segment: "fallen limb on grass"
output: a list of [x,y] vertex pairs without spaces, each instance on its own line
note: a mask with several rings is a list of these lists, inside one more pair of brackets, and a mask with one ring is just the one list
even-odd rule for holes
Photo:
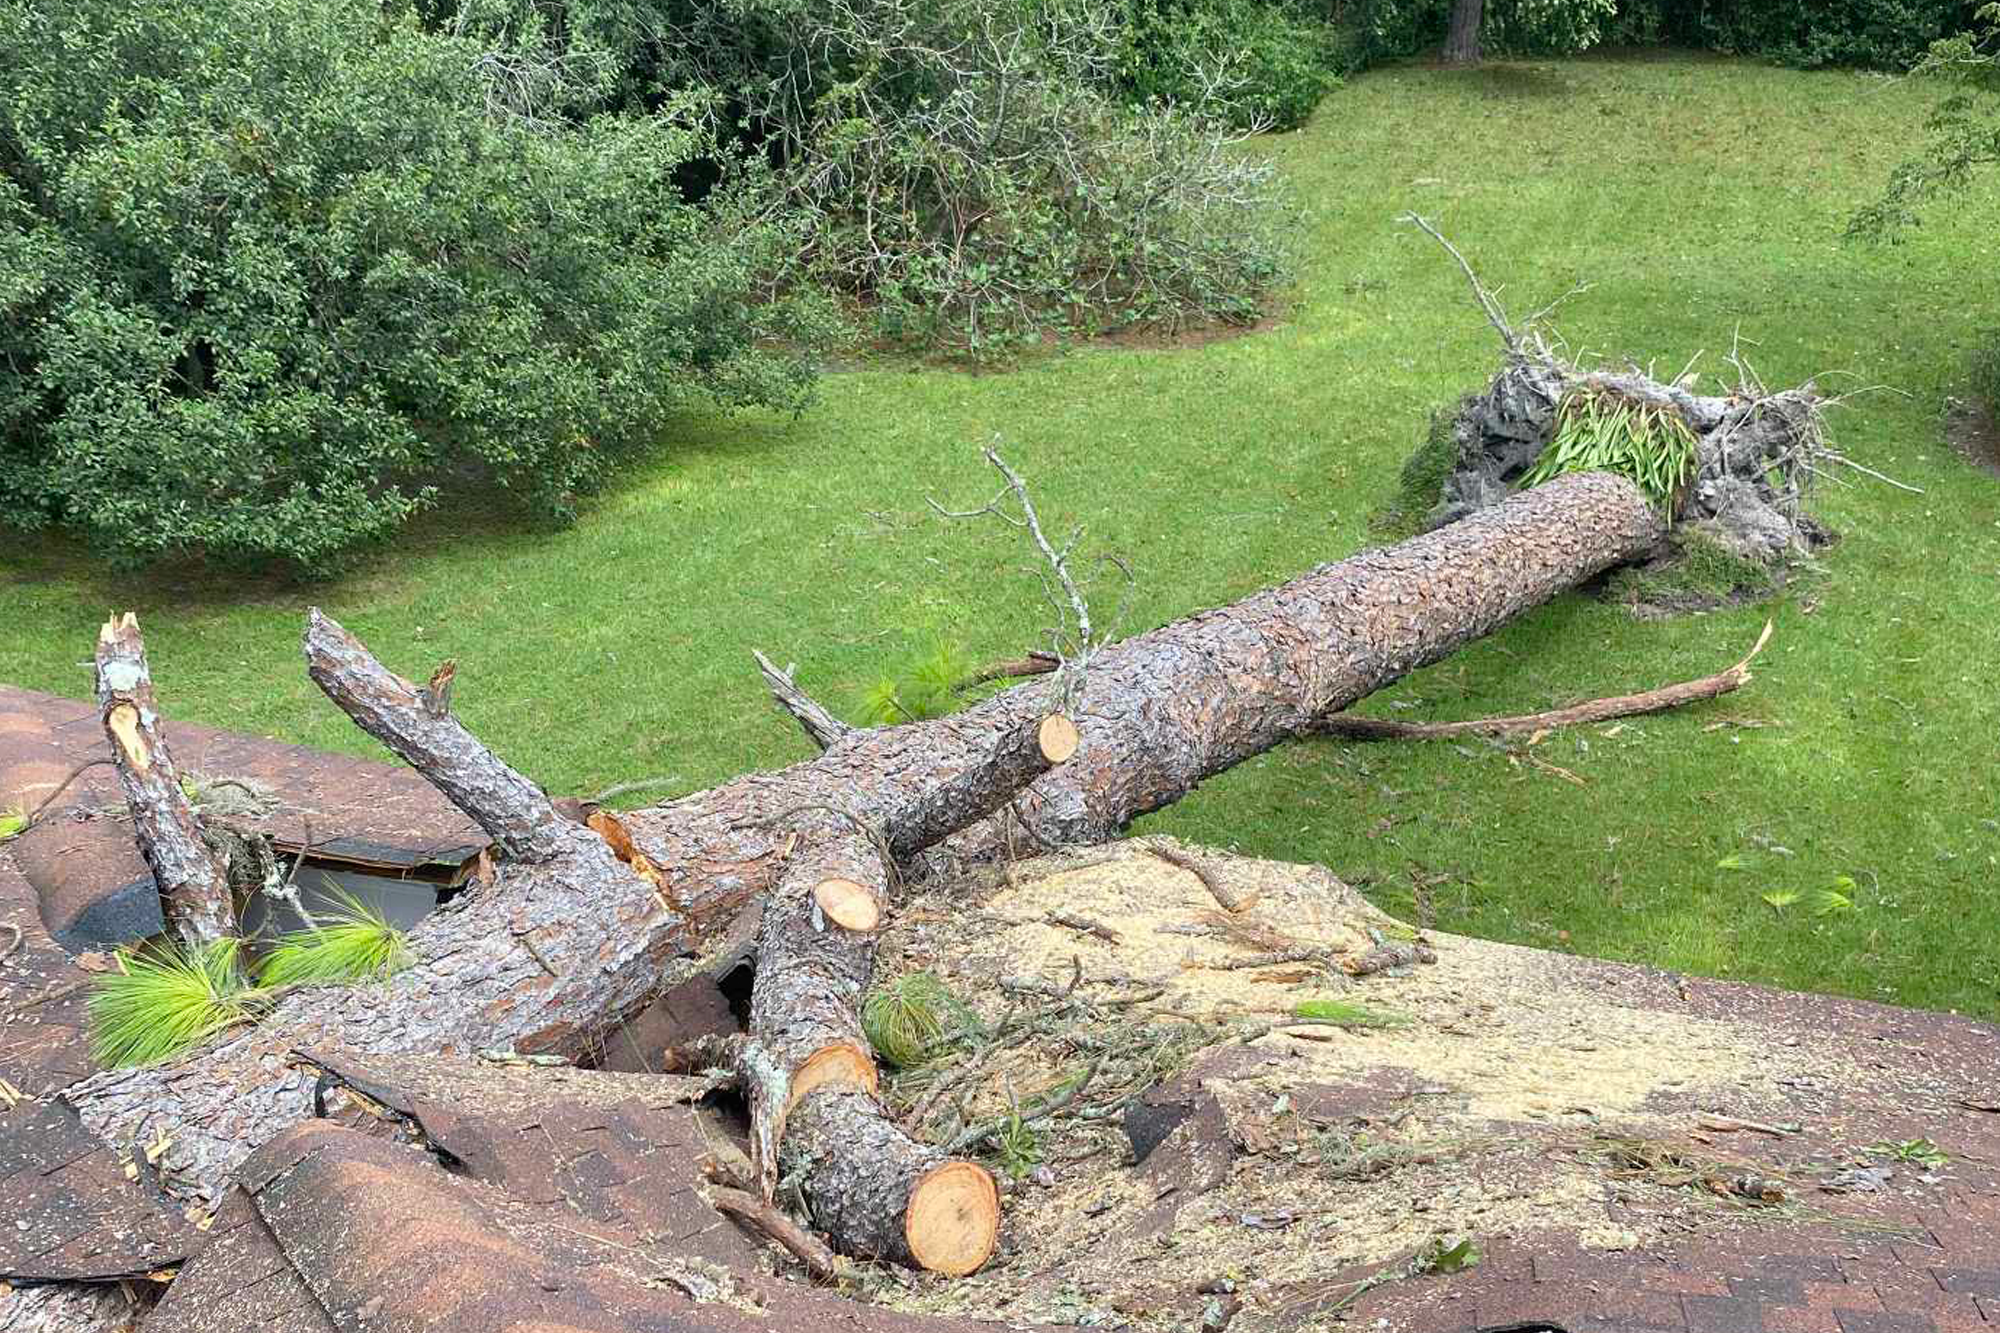
[[1634,694],[1604,698],[1542,713],[1437,723],[1408,723],[1335,714],[1324,717],[1316,727],[1317,733],[1358,741],[1449,738],[1464,735],[1499,735],[1550,730],[1666,710],[1717,697],[1740,688],[1751,679],[1750,664],[1766,646],[1773,633],[1773,624],[1768,621],[1755,645],[1745,657],[1726,670],[1715,675]]

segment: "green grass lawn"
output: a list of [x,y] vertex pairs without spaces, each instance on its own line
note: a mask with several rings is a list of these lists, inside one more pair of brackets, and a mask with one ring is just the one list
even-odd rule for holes
[[[1441,222],[1517,310],[1594,282],[1562,315],[1572,344],[1677,371],[1698,352],[1712,373],[1735,332],[1774,386],[1819,374],[1835,390],[1886,384],[1837,416],[1838,441],[1854,457],[1924,489],[1920,497],[1869,482],[1825,491],[1823,512],[1846,538],[1779,603],[1660,623],[1572,595],[1363,706],[1404,719],[1529,710],[1714,671],[1738,657],[1770,614],[1778,634],[1747,691],[1699,709],[1548,738],[1534,753],[1583,779],[1580,787],[1483,744],[1292,746],[1240,768],[1147,825],[1269,856],[1326,862],[1405,914],[1424,884],[1442,928],[1694,971],[2000,1016],[2000,690],[2000,485],[1959,462],[1939,427],[1971,334],[2000,310],[2000,234],[1990,202],[1882,249],[1844,244],[1841,227],[1914,142],[1925,93],[1872,76],[1784,71],[1702,58],[1638,56],[1451,72],[1408,68],[1369,75],[1327,101],[1308,129],[1266,143],[1293,171],[1307,213],[1308,263],[1287,314],[1268,331],[1187,350],[1090,349],[998,375],[890,366],[837,375],[803,418],[694,421],[572,530],[549,534],[450,508],[355,578],[309,589],[234,586],[210,576],[126,577],[37,540],[0,559],[0,679],[81,696],[95,626],[113,606],[139,610],[164,702],[173,715],[364,753],[371,747],[305,680],[296,649],[304,606],[322,604],[408,676],[456,656],[458,712],[510,760],[563,793],[661,774],[682,791],[807,754],[806,741],[767,704],[748,650],[800,660],[806,686],[845,704],[936,634],[984,659],[1029,647],[1046,617],[1024,547],[1009,529],[933,519],[926,495],[971,508],[995,489],[978,448],[995,440],[1034,483],[1050,523],[1087,522],[1094,546],[1126,556],[1140,579],[1125,628],[1150,626],[1357,550],[1433,407],[1477,385],[1495,368],[1497,344],[1445,256],[1395,217],[1413,208]],[[1763,896],[1847,884],[1855,911],[1816,917],[1808,898],[1780,912]]]

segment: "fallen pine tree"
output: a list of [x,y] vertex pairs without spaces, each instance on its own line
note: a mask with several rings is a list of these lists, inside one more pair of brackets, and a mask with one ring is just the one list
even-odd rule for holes
[[[577,824],[450,714],[448,684],[419,687],[383,667],[353,635],[314,611],[303,645],[310,677],[354,722],[412,765],[495,839],[496,871],[411,932],[412,967],[370,992],[321,987],[281,997],[267,1015],[166,1066],[105,1071],[64,1094],[88,1126],[117,1143],[152,1138],[168,1189],[185,1201],[215,1200],[247,1153],[311,1113],[315,1076],[295,1051],[462,1055],[488,1050],[578,1058],[721,943],[745,910],[764,904],[750,1031],[731,1056],[753,1103],[753,1188],[768,1201],[779,1172],[790,1172],[812,1220],[840,1250],[963,1272],[985,1260],[997,1225],[997,1203],[983,1170],[910,1139],[873,1100],[874,1064],[855,1017],[895,878],[1113,837],[1138,816],[1176,802],[1204,780],[1288,739],[1316,733],[1340,710],[1591,577],[1656,550],[1696,478],[1749,466],[1728,452],[1759,440],[1764,472],[1786,476],[1814,456],[1817,416],[1796,433],[1689,428],[1696,452],[1666,504],[1627,477],[1600,470],[1559,474],[1404,542],[1317,568],[1286,584],[1109,645],[1094,645],[1077,668],[1026,681],[940,720],[864,729],[842,725],[766,661],[772,691],[822,750],[815,758],[651,807]],[[106,693],[105,717],[122,770],[172,762],[160,746],[121,746],[118,701]],[[183,830],[190,813],[168,809],[133,821],[149,862],[164,864],[154,829]],[[145,672],[135,623],[108,624],[105,639]],[[173,802],[170,784],[132,785],[133,801]],[[1528,376],[1532,357],[1515,345],[1500,380]],[[169,897],[171,918],[186,930],[187,909]]]
[[1661,520],[1631,483],[1602,473],[1563,477],[1456,525],[1313,571],[1286,585],[1103,648],[1092,656],[1070,709],[1081,735],[1073,756],[1053,769],[1040,741],[1059,689],[1053,680],[1029,681],[937,721],[851,731],[805,762],[620,816],[615,840],[562,817],[549,799],[331,620],[313,612],[303,642],[309,674],[356,723],[413,765],[494,837],[502,856],[493,880],[462,895],[411,932],[412,967],[370,992],[320,988],[283,998],[263,1020],[169,1066],[106,1071],[66,1093],[89,1126],[117,1142],[164,1132],[173,1142],[160,1160],[168,1186],[184,1198],[213,1198],[248,1151],[310,1112],[313,1075],[290,1064],[291,1051],[583,1053],[718,942],[743,908],[777,890],[791,867],[828,856],[843,874],[797,873],[787,892],[810,892],[823,878],[874,879],[879,855],[913,874],[930,858],[993,858],[1013,847],[1099,841],[1247,758],[1312,729],[1318,719],[1483,635],[1578,582],[1651,549]]

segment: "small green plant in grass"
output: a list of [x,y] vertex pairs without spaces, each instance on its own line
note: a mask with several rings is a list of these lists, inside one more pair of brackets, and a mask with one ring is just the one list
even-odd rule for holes
[[1020,1180],[1030,1174],[1043,1160],[1043,1137],[1015,1110],[1002,1125],[993,1138],[999,1166],[1011,1179]]
[[863,692],[858,720],[863,725],[893,725],[945,716],[966,702],[957,688],[973,673],[974,667],[961,644],[934,636],[926,647],[912,655],[893,675],[885,676]]
[[1630,479],[1656,508],[1670,519],[1682,489],[1693,476],[1698,446],[1697,436],[1677,408],[1611,391],[1578,387],[1570,390],[1560,403],[1551,440],[1521,483],[1527,488],[1576,471],[1607,471]]
[[118,956],[118,970],[99,975],[87,1002],[94,1056],[111,1068],[144,1065],[165,1060],[228,1028],[254,1020],[268,1004],[269,992],[253,987],[240,965],[241,941],[231,937],[194,952],[177,946]]
[[1798,890],[1781,889],[1769,891],[1760,896],[1776,913],[1781,914],[1790,907],[1795,905],[1802,900],[1804,895]]
[[1292,1015],[1298,1019],[1320,1022],[1351,1028],[1390,1028],[1404,1026],[1411,1021],[1407,1016],[1387,1011],[1375,1010],[1363,1005],[1337,1000],[1324,999],[1303,1001],[1293,1006]]
[[925,1063],[951,1042],[978,1029],[978,1017],[932,972],[920,971],[909,973],[873,990],[863,1002],[861,1017],[863,1031],[878,1056],[898,1069],[910,1069]]
[[1814,915],[1821,917],[1852,913],[1859,911],[1851,895],[1857,888],[1856,882],[1850,876],[1841,876],[1835,880],[1832,886],[1816,890],[1810,895]]
[[338,905],[312,928],[283,935],[264,957],[258,979],[267,989],[278,989],[298,985],[383,980],[408,966],[410,958],[405,935],[378,910],[349,895],[342,895]]
[[1951,1159],[1949,1154],[1928,1138],[1921,1137],[1903,1141],[1877,1141],[1865,1150],[1872,1155],[1889,1158],[1896,1161],[1934,1168],[1946,1165]]

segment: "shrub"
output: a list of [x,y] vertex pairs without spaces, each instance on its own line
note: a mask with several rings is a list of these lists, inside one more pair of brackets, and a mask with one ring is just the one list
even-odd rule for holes
[[1272,0],[1129,0],[1118,70],[1118,86],[1138,103],[1179,106],[1215,116],[1240,129],[1288,129],[1301,124],[1325,95],[1338,85],[1339,39],[1331,24],[1298,14]]
[[1657,11],[1660,36],[1673,43],[1761,57],[1800,67],[1851,66],[1901,70],[1920,58],[1934,41],[1969,26],[1975,4],[1951,0],[1815,0],[1792,4],[1774,4],[1761,0],[1624,0],[1624,10]]
[[758,146],[776,165],[792,202],[810,220],[806,251],[820,280],[864,302],[891,339],[985,351],[1067,329],[1088,332],[1125,323],[1255,319],[1264,293],[1289,272],[1288,216],[1273,167],[1245,154],[1211,118],[1168,107],[1133,112],[1114,94],[1119,48],[1118,8],[1089,0],[681,0],[654,49],[660,83],[711,89],[718,127]]
[[[1921,56],[1933,41],[1967,27],[1978,0],[1808,0],[1782,4],[1764,0],[1616,0],[1616,7],[1538,3],[1495,4],[1489,0],[1486,47],[1505,53],[1529,53],[1585,47],[1599,40],[1622,44],[1658,42],[1752,56],[1803,67],[1834,65],[1902,69]],[[1436,49],[1443,39],[1450,0],[1361,0],[1349,11],[1362,62],[1368,64]],[[1589,38],[1579,41],[1579,20],[1589,23]]]
[[650,443],[668,414],[693,403],[799,405],[813,381],[808,355],[765,348],[774,335],[814,342],[826,325],[810,308],[759,294],[789,242],[733,185],[699,208],[683,200],[675,174],[712,153],[705,135],[677,105],[652,116],[548,120],[510,99],[479,46],[343,0],[75,0],[0,0],[0,65],[12,71],[0,123],[0,523],[63,523],[127,559],[187,552],[317,568],[388,534],[435,499],[446,475],[497,482],[543,513],[565,518],[620,453]]
[[[1527,55],[1576,52],[1592,47],[1602,40],[1607,25],[1616,25],[1616,0],[1512,0],[1511,4],[1487,0],[1481,32],[1481,45],[1488,54]],[[1362,65],[1437,51],[1444,42],[1452,0],[1358,0],[1346,10],[1345,19],[1355,60]]]

